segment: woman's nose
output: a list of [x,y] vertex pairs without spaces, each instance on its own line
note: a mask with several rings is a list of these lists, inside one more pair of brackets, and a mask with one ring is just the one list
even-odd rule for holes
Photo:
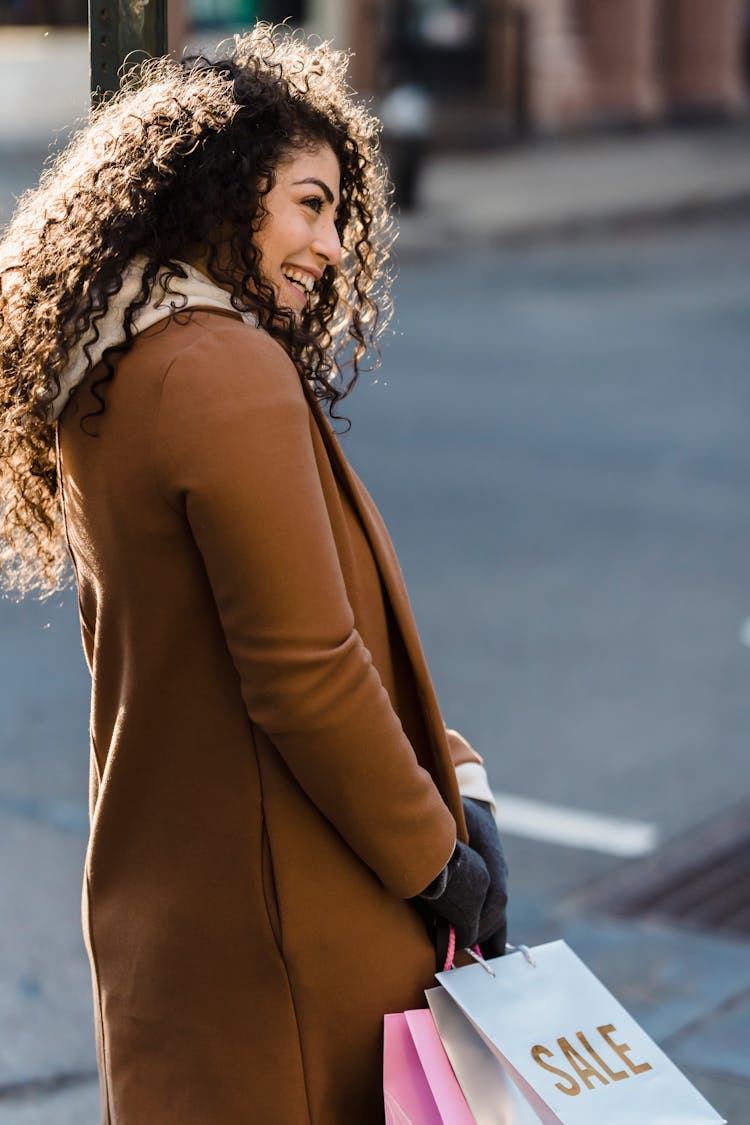
[[318,230],[312,247],[315,253],[326,260],[328,265],[339,266],[342,255],[341,241],[335,223],[332,221]]

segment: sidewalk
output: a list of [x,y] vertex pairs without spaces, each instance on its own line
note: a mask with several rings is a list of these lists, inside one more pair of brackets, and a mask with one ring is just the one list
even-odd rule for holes
[[[742,208],[750,210],[750,122],[711,130],[661,130],[640,134],[552,139],[498,152],[436,155],[426,164],[419,211],[402,217],[397,250],[403,257],[590,231],[608,227],[717,214]],[[85,117],[88,99],[88,44],[84,31],[44,32],[38,29],[1,29],[0,34],[0,152],[5,180],[16,160],[46,153],[53,142],[64,138],[72,123]],[[0,198],[0,222],[8,216],[8,200]]]
[[18,147],[43,151],[58,134],[64,137],[71,125],[84,117],[88,110],[89,88],[88,38],[86,32],[78,29],[49,31],[35,27],[2,27],[0,31],[0,152]]
[[642,134],[549,140],[498,153],[436,156],[426,165],[419,211],[402,217],[398,250],[409,255],[453,251],[460,247],[482,247],[638,224],[714,215],[750,208],[750,123],[710,130],[680,131],[661,130]]

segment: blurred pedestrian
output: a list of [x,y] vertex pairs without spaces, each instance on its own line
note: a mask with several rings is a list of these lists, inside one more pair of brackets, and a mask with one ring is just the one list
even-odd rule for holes
[[419,201],[419,189],[433,127],[432,106],[428,93],[417,82],[405,80],[395,82],[381,100],[379,111],[383,126],[384,146],[393,185],[393,202],[402,211],[415,211]]
[[[348,1125],[382,1121],[380,1044],[383,1013],[423,1004],[448,922],[463,945],[479,940],[487,954],[505,950],[505,871],[481,760],[461,736],[443,726],[397,563],[380,517],[338,446],[329,422],[387,316],[388,213],[375,121],[351,99],[340,54],[261,24],[217,59],[150,61],[93,119],[22,202],[0,246],[0,546],[6,581],[20,591],[56,588],[63,574],[65,541],[75,569],[84,649],[92,675],[90,836],[84,880],[84,931],[92,966],[103,1121],[109,1125],[234,1125],[249,1120],[277,1125]],[[347,384],[337,363],[347,353],[354,368]]]

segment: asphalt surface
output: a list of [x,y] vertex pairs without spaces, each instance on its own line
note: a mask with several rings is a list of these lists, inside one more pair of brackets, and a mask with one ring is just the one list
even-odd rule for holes
[[750,271],[747,266],[748,222],[663,230],[402,265],[397,318],[377,384],[366,378],[349,401],[354,425],[344,444],[384,510],[400,554],[446,716],[477,742],[498,788],[582,808],[654,821],[666,838],[747,794],[746,733],[750,719],[750,652],[740,641],[741,626],[750,613],[749,449],[747,438]]
[[[750,653],[741,636],[750,608],[748,307],[747,221],[672,227],[489,253],[451,252],[431,261],[403,261],[397,291],[398,312],[380,373],[363,379],[345,408],[355,424],[343,444],[384,512],[399,553],[445,715],[484,753],[496,789],[553,804],[652,822],[665,840],[731,807],[750,792],[745,746],[750,717]],[[88,976],[77,918],[84,847],[88,692],[72,592],[44,604],[0,602],[0,852],[7,858],[0,871],[0,1122],[93,1125],[96,1115]],[[552,938],[556,907],[568,894],[621,863],[610,856],[507,835],[517,940]],[[750,1120],[750,1092],[741,1068],[721,1080],[722,1058],[687,1053],[694,1076],[733,1122]],[[622,999],[639,1015],[638,996],[628,985],[640,973],[636,953],[621,929],[583,927],[575,947],[617,962]],[[733,980],[750,989],[750,952],[736,942],[725,949]],[[685,1025],[643,1005],[643,1020],[667,1041]],[[725,978],[706,981],[705,1009],[723,1003],[732,992]],[[714,954],[692,943],[690,953],[699,976]]]

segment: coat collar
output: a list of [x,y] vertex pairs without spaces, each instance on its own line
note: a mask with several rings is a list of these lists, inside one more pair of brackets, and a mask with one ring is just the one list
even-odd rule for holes
[[414,674],[415,681],[430,735],[436,782],[459,825],[463,824],[460,796],[443,722],[395,550],[379,513],[371,497],[348,462],[321,406],[309,385],[305,383],[305,392],[337,479],[345,491],[363,527]]
[[[59,374],[59,388],[49,407],[49,418],[52,422],[59,417],[77,387],[109,349],[116,348],[127,340],[129,334],[125,327],[126,313],[131,304],[143,294],[143,281],[147,260],[137,256],[123,272],[119,291],[109,297],[105,313],[91,322],[88,329],[72,348],[65,369]],[[153,325],[185,309],[206,308],[241,317],[247,324],[257,327],[257,317],[249,310],[242,311],[235,308],[230,294],[188,263],[178,261],[173,264],[176,269],[162,267],[151,284],[148,299],[132,316],[129,330],[131,335],[145,331]]]

